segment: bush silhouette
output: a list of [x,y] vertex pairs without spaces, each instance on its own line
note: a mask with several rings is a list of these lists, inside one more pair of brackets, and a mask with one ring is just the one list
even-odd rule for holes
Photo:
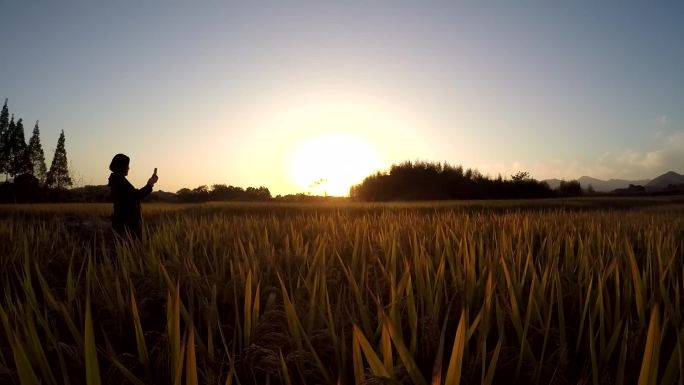
[[580,184],[576,179],[571,181],[561,181],[558,190],[559,195],[567,197],[578,196],[582,195],[583,191]]
[[392,165],[388,172],[381,172],[368,176],[361,184],[354,186],[350,189],[350,197],[355,200],[364,201],[432,200],[457,199],[506,199],[539,198],[551,197],[555,194],[546,183],[540,182],[530,178],[528,172],[519,172],[510,180],[499,177],[495,179],[483,175],[476,170],[468,169],[464,170],[462,166],[454,166],[444,163],[407,161],[402,163]]

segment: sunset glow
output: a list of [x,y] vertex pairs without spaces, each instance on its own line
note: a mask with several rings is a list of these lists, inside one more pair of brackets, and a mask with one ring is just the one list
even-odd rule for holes
[[363,178],[381,167],[381,161],[376,151],[359,138],[346,134],[328,134],[311,139],[295,149],[291,164],[291,174],[295,183],[302,189],[313,194],[344,196],[348,195],[350,187],[354,184],[361,182]]
[[[643,180],[671,171],[684,171],[684,78],[681,70],[684,66],[684,2],[668,1],[658,6],[600,2],[491,3],[487,2],[292,2],[258,3],[212,2],[199,6],[193,2],[89,2],[37,4],[19,1],[4,6],[0,31],[4,37],[0,69],[0,104],[8,97],[11,114],[23,119],[27,135],[37,119],[48,163],[61,130],[65,131],[69,165],[76,186],[106,184],[111,156],[121,152],[131,157],[129,180],[135,185],[144,184],[156,166],[161,177],[155,188],[169,192],[206,185],[265,186],[275,195],[306,193],[348,194],[348,186],[364,173],[409,160],[444,162],[475,169],[486,175],[507,177],[524,170],[536,179],[574,179],[586,176],[602,179]],[[331,134],[351,138],[340,147],[326,141]],[[363,153],[350,160],[349,153]],[[322,172],[323,163],[333,168]]]

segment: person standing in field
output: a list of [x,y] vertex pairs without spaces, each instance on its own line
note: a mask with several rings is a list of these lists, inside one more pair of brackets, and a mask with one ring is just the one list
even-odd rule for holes
[[113,157],[109,167],[111,172],[108,184],[111,190],[111,196],[113,203],[113,208],[112,223],[113,229],[118,236],[142,240],[142,223],[141,206],[140,201],[152,192],[152,188],[158,179],[156,168],[144,187],[137,189],[126,179],[129,169],[130,158],[123,154],[118,154]]

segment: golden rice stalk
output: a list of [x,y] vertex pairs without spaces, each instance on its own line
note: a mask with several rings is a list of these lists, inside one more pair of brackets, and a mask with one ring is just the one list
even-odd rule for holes
[[311,354],[320,373],[327,382],[329,379],[328,370],[313,347],[309,337],[304,331],[294,306],[290,299],[283,280],[278,273],[278,278],[280,282],[283,299],[283,306],[284,306],[289,329],[292,337],[295,341],[296,346],[300,350],[305,351],[304,344],[305,344]]
[[398,334],[390,319],[382,314],[381,315],[384,324],[386,324],[392,340],[399,356],[409,376],[416,385],[427,385],[427,384],[406,346]]
[[283,379],[284,384],[287,385],[292,385],[292,382],[290,378],[289,371],[281,351],[279,349],[279,359],[280,369],[281,379]]
[[355,324],[353,327],[353,334],[354,344],[358,344],[370,367],[372,374],[376,376],[383,377],[391,377],[388,371],[376,353],[373,349],[368,341],[358,327]]
[[452,350],[445,380],[445,385],[459,385],[462,374],[462,364],[466,339],[465,310],[463,310],[458,324],[452,347]]
[[[362,360],[361,352],[361,348],[354,334],[354,338],[352,346],[352,364],[354,372],[355,385],[361,385],[364,381],[364,368]],[[356,329],[355,325],[353,329]]]
[[250,346],[250,341],[252,329],[252,275],[251,271],[249,271],[246,278],[244,288],[244,304],[243,311],[244,319],[243,330],[244,346]]
[[41,384],[35,372],[32,367],[21,342],[16,340],[17,337],[11,327],[7,315],[2,306],[0,306],[0,319],[6,332],[6,336],[9,341],[13,354],[15,364],[21,385],[37,385]]
[[629,335],[629,325],[628,322],[625,326],[623,334],[622,343],[616,377],[616,385],[624,385],[624,381],[626,366],[627,355],[628,351]]
[[657,379],[659,359],[660,343],[661,329],[659,308],[657,304],[652,307],[652,309],[647,336],[646,344],[638,381],[638,385],[657,385]]
[[119,370],[128,381],[135,385],[146,385],[143,381],[133,375],[129,369],[123,364],[114,356],[110,354],[110,360],[113,365]]
[[644,287],[642,280],[636,261],[632,247],[630,246],[628,242],[625,242],[625,248],[630,266],[631,273],[633,281],[637,311],[640,323],[644,324],[645,320],[645,310]]
[[682,343],[682,333],[684,333],[684,329],[676,332],[676,344],[670,356],[670,358],[662,377],[659,385],[673,385],[677,382],[678,376],[681,384],[682,380],[684,380],[680,377],[682,373],[682,351],[684,347]]
[[172,367],[174,371],[173,374],[173,385],[180,385],[181,383],[184,362],[185,358],[187,335],[187,330],[186,330],[183,337],[181,344],[179,345],[179,349],[180,353],[177,362],[172,362]]
[[503,342],[503,335],[501,335],[498,341],[489,364],[485,378],[482,384],[485,385],[491,385],[493,381],[494,376],[497,365],[500,352]]
[[[431,385],[441,385],[443,358],[444,345],[446,329],[448,318],[447,320],[446,316],[441,330],[438,348],[436,353],[435,360],[432,373]],[[450,306],[446,313],[449,314]]]
[[84,335],[85,345],[85,353],[84,351],[85,358],[86,380],[87,385],[100,385],[101,381],[94,333],[92,320],[91,309],[89,294],[86,301],[85,324],[85,331]]
[[[167,293],[167,332],[169,347],[169,351],[171,363],[171,369],[173,374],[180,372],[181,359],[180,358],[182,354],[180,330],[180,309],[179,287],[177,285],[172,297],[171,293]],[[178,377],[176,382],[180,383],[180,379]]]
[[394,368],[392,347],[390,334],[388,328],[383,323],[381,333],[381,342],[383,361],[384,366],[388,373],[392,373]]
[[148,351],[144,337],[141,322],[138,311],[134,293],[133,289],[131,286],[130,295],[130,304],[133,317],[135,333],[136,337],[136,345],[140,362],[147,368],[149,364],[149,356]]
[[195,333],[194,328],[190,327],[189,330],[189,335],[186,350],[187,359],[186,360],[186,371],[185,375],[186,381],[186,385],[198,385],[198,381],[197,364],[195,350],[195,340],[194,335]]

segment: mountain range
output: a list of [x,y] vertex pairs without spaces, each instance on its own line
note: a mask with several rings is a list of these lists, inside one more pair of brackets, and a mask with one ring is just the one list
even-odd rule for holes
[[[673,171],[669,171],[653,179],[633,180],[615,179],[603,180],[587,176],[583,176],[577,179],[584,190],[591,186],[595,191],[602,192],[609,192],[618,189],[628,188],[630,184],[635,185],[643,186],[648,190],[659,190],[665,188],[670,185],[684,185],[684,174],[679,174]],[[553,189],[557,188],[562,180],[556,179],[543,180]]]

